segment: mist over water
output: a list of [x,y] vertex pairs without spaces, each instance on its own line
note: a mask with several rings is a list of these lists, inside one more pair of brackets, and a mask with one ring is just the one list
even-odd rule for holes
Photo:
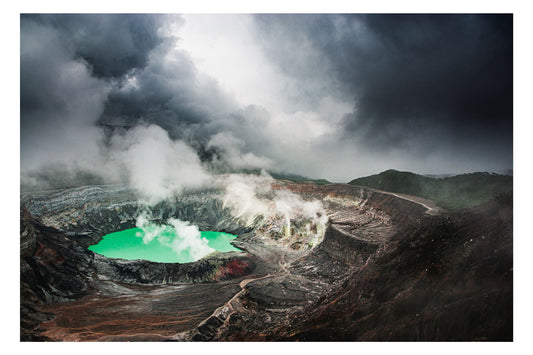
[[96,253],[112,258],[119,258],[129,260],[135,260],[139,259],[167,263],[183,263],[194,262],[215,251],[223,252],[240,251],[229,243],[237,236],[221,232],[206,231],[199,232],[193,236],[186,231],[197,230],[195,226],[189,226],[179,229],[172,225],[162,225],[148,224],[141,228],[133,228],[105,235],[98,244],[90,246],[88,249]]
[[[104,236],[100,243],[88,249],[108,257],[128,259],[143,259],[161,262],[190,262],[198,260],[215,251],[226,252],[239,250],[228,243],[237,236],[214,231],[202,231],[194,224],[174,218],[169,218],[165,221],[156,223],[152,211],[155,201],[159,202],[177,194],[175,191],[162,200],[158,195],[152,196],[142,195],[140,211],[136,219],[136,228],[117,232]],[[327,217],[321,202],[317,200],[306,201],[292,192],[273,189],[272,185],[276,181],[264,171],[259,175],[232,174],[211,176],[205,187],[215,188],[224,193],[216,196],[222,200],[223,208],[228,208],[231,214],[245,225],[257,227],[265,223],[276,224],[283,230],[283,237],[291,238],[291,219],[305,221],[303,232],[308,238],[310,246],[314,246],[325,229]]]
[[136,235],[141,238],[144,245],[149,245],[154,241],[171,250],[181,258],[191,257],[192,261],[197,260],[215,250],[210,246],[207,239],[203,237],[197,226],[192,225],[188,222],[173,218],[169,218],[164,224],[159,225],[150,221],[150,213],[147,208],[137,217],[136,226],[140,230]]

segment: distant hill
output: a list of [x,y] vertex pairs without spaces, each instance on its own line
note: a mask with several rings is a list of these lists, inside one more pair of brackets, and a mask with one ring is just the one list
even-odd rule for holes
[[414,195],[433,200],[441,207],[452,210],[474,206],[488,201],[496,196],[513,190],[513,176],[494,174],[483,172],[479,172],[448,177],[440,178],[429,177],[408,172],[403,172],[395,170],[388,170],[378,174],[356,179],[349,182],[352,185],[364,186],[386,191]]
[[458,174],[424,174],[421,176],[432,178],[443,178],[455,176]]
[[329,183],[332,183],[325,179],[310,179],[310,178],[294,174],[283,174],[270,172],[270,174],[273,178],[278,179],[289,180],[289,181],[306,183],[310,182],[319,185],[331,184]]
[[[293,182],[302,183],[313,183],[318,185],[322,185],[331,184],[331,182],[325,179],[312,179],[308,177],[290,173],[282,173],[267,171],[268,174],[274,178],[280,180],[288,180]],[[261,169],[241,169],[235,172],[239,173],[257,175],[261,174]]]

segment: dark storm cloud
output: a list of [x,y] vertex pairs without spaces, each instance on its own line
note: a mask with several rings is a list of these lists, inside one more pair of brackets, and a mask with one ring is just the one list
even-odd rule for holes
[[64,42],[71,45],[76,55],[84,59],[92,68],[93,74],[98,77],[112,77],[119,78],[136,68],[141,68],[146,65],[150,51],[162,42],[162,38],[158,35],[157,31],[163,18],[158,15],[124,14],[61,14],[59,15],[40,15],[22,16],[32,18],[36,21],[53,27],[59,32]]
[[[141,122],[157,124],[169,132],[173,138],[181,137],[195,125],[212,119],[228,108],[229,99],[219,90],[216,82],[198,72],[187,52],[174,50],[177,38],[160,35],[161,28],[168,21],[179,27],[184,21],[178,16],[167,17],[156,15],[88,15],[84,14],[62,15],[21,15],[22,44],[21,59],[21,118],[24,138],[30,130],[38,132],[52,121],[59,125],[67,122],[127,126],[133,126]],[[72,114],[67,108],[78,104],[76,113]],[[75,72],[68,72],[68,65],[77,67]],[[98,103],[90,100],[97,95]],[[85,101],[88,105],[80,104]]]
[[[187,61],[187,55],[173,52],[173,38],[161,36],[149,14],[138,18],[131,16],[53,16],[21,16],[21,184],[23,189],[61,187],[87,183],[122,182],[128,183],[151,198],[161,198],[184,188],[202,184],[207,177],[195,151],[183,141],[171,139],[168,133],[187,122],[166,113],[175,109],[174,115],[193,106],[205,106],[203,97],[213,94],[210,81],[201,77]],[[126,120],[136,126],[128,130],[117,130],[109,136],[103,136],[104,129],[99,124],[110,101],[121,94],[129,111],[125,112]],[[148,40],[145,44],[145,27],[161,38],[156,41]],[[169,132],[152,123],[168,122]],[[172,16],[173,25],[179,25],[179,18]],[[216,95],[212,95],[212,103],[216,106]],[[140,118],[135,109],[142,111]],[[169,108],[166,112],[161,106]]]
[[[354,112],[345,118],[345,139],[358,139],[375,149],[409,146],[411,140],[445,139],[450,142],[458,142],[466,145],[470,139],[486,140],[498,138],[510,150],[512,146],[512,15],[311,15],[273,16],[259,15],[257,19],[262,34],[270,40],[279,33],[284,33],[296,43],[303,38],[309,39],[328,61],[331,73],[354,102]],[[302,67],[296,68],[290,64],[290,56],[280,55],[279,51],[271,51],[273,60],[277,60],[289,75],[301,75]],[[290,51],[291,46],[284,46],[286,50]]]
[[[205,124],[227,111],[231,101],[218,87],[216,81],[198,71],[188,54],[176,47],[177,38],[165,26],[167,21],[178,29],[182,20],[177,16],[161,17],[150,15],[21,15],[21,177],[24,185],[45,187],[88,181],[86,177],[114,182],[124,177],[121,171],[129,171],[127,178],[147,186],[135,154],[142,155],[153,149],[158,156],[150,160],[159,164],[161,174],[152,181],[166,179],[167,167],[177,165],[192,172],[202,171],[195,160],[196,152],[182,142],[169,140],[168,137],[195,143],[194,148],[206,147],[209,138],[206,134]],[[131,131],[109,127],[126,125]],[[174,161],[168,165],[160,162],[162,158]],[[173,177],[174,184],[180,185],[180,177]],[[149,124],[155,124],[163,129],[155,128]],[[145,142],[135,142],[136,138]]]
[[[82,164],[97,175],[109,171],[112,160],[124,156],[133,161],[128,131],[155,141],[171,137],[165,154],[195,155],[175,142],[183,140],[206,164],[226,172],[234,168],[259,167],[342,181],[392,168],[423,172],[439,173],[502,169],[512,167],[512,16],[490,15],[230,15],[231,21],[224,17],[137,15],[21,15],[21,167],[45,165],[52,161]],[[229,51],[237,64],[224,62]],[[165,131],[155,129],[148,124],[155,124]]]
[[42,129],[52,125],[56,130],[72,124],[94,125],[100,115],[109,90],[123,81],[136,70],[141,70],[147,63],[150,52],[164,41],[157,33],[162,18],[155,15],[48,15],[21,15],[21,122],[23,139],[34,132],[38,134]]
[[365,18],[364,22],[383,44],[383,52],[375,55],[387,57],[384,61],[371,64],[368,71],[364,70],[361,80],[366,83],[360,93],[358,110],[353,120],[348,121],[347,127],[352,131],[367,127],[371,136],[379,137],[383,127],[393,137],[416,138],[417,131],[435,126],[442,134],[442,128],[449,129],[451,133],[478,139],[502,137],[510,144],[512,128],[512,16],[452,16],[436,15],[431,16],[393,16],[386,19],[380,16]]
[[83,153],[96,149],[94,144],[79,148],[89,141],[93,141],[96,134],[92,128],[96,119],[102,113],[103,105],[108,89],[105,83],[93,77],[85,62],[75,59],[73,48],[65,44],[58,31],[31,18],[21,16],[21,68],[20,72],[21,82],[21,162],[23,167],[45,161],[79,158]]
[[123,85],[114,88],[110,93],[100,122],[106,124],[113,124],[130,126],[141,122],[148,122],[157,124],[169,132],[173,138],[182,138],[192,129],[215,119],[231,109],[231,99],[221,91],[216,81],[198,72],[187,52],[171,47],[175,44],[169,40],[166,44],[160,46],[152,52],[152,56],[145,68],[131,75]]

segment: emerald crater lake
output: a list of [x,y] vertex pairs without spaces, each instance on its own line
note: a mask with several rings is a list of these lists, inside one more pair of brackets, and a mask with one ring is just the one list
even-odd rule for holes
[[129,260],[135,260],[139,259],[165,263],[184,263],[196,261],[215,251],[224,252],[241,251],[229,243],[237,236],[228,233],[212,231],[198,231],[181,233],[171,225],[153,225],[148,227],[138,228],[133,228],[104,235],[98,244],[89,246],[88,249],[98,254],[111,258],[119,258]]

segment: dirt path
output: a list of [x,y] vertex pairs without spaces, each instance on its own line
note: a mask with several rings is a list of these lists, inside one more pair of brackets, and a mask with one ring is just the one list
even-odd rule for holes
[[402,194],[383,191],[381,192],[383,192],[394,196],[408,201],[416,203],[422,206],[427,209],[426,214],[433,215],[439,215],[441,210],[439,207],[437,207],[434,201],[428,200],[420,197]]
[[285,259],[286,255],[281,252],[278,256],[278,263],[279,269],[276,271],[260,277],[254,277],[245,279],[239,282],[239,286],[241,289],[230,299],[226,303],[219,307],[211,314],[199,323],[195,329],[177,334],[172,338],[176,340],[190,340],[199,329],[210,321],[211,319],[216,318],[224,321],[217,328],[223,327],[227,325],[232,314],[238,312],[245,311],[238,300],[246,290],[246,286],[252,282],[270,278],[283,276],[289,274],[290,272],[287,268],[288,263]]

